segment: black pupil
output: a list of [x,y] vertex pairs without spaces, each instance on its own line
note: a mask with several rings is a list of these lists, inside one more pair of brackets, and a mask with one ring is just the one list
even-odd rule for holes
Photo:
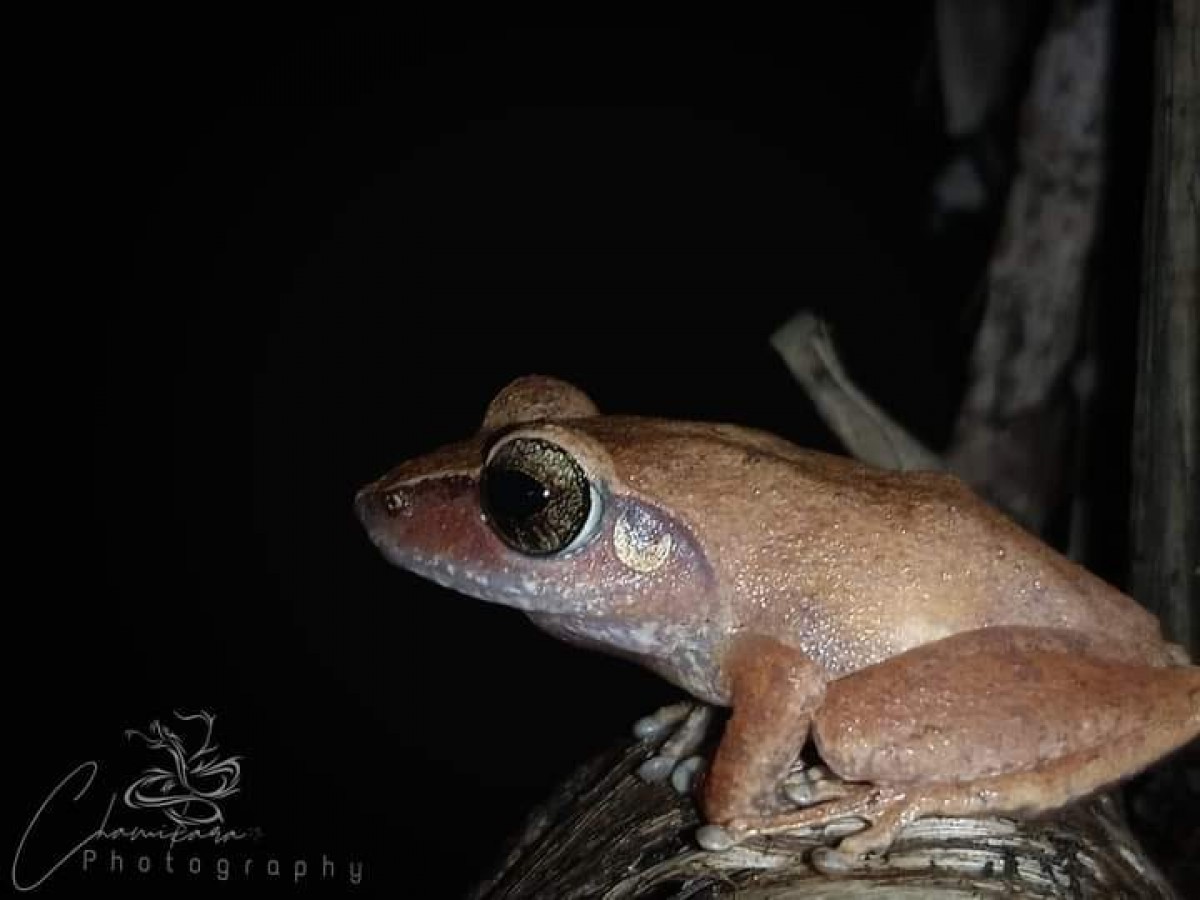
[[488,475],[486,486],[488,497],[488,506],[507,517],[520,520],[527,519],[542,510],[547,505],[549,492],[539,481],[525,473],[517,470],[495,467]]

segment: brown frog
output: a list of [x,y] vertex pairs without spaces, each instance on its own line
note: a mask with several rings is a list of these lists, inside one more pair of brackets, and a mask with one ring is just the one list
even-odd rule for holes
[[[1200,672],[1178,647],[1163,640],[1157,620],[1131,599],[1025,532],[945,473],[896,473],[800,448],[770,434],[731,425],[601,415],[585,393],[561,381],[531,375],[511,383],[492,401],[477,435],[403,464],[359,493],[356,507],[374,542],[391,561],[456,591],[523,610],[537,625],[564,640],[636,660],[706,703],[733,708],[702,788],[702,845],[718,850],[748,836],[857,817],[870,824],[838,847],[842,858],[884,849],[916,816],[1043,812],[1131,775],[1200,734]],[[800,750],[810,737],[826,768],[793,780]]]

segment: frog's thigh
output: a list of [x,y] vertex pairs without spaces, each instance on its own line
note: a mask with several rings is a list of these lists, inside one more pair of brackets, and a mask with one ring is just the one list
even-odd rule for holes
[[843,779],[897,787],[924,813],[1030,812],[1052,808],[1135,772],[1200,733],[1200,668],[1190,667],[1159,668],[1110,662],[1081,653],[1076,634],[1041,629],[993,628],[957,635],[913,650],[828,685],[824,702],[813,718],[813,736],[824,762]]

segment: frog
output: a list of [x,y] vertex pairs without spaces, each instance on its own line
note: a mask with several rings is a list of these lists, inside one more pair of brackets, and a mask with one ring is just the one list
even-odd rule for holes
[[[634,661],[680,688],[706,709],[728,707],[728,717],[710,762],[697,777],[701,847],[717,853],[755,837],[857,819],[862,827],[824,850],[828,869],[886,851],[910,823],[925,816],[1034,816],[1115,785],[1188,743],[1200,733],[1200,670],[1138,602],[1024,530],[952,475],[936,471],[893,471],[805,448],[767,432],[739,425],[603,414],[583,390],[556,378],[530,374],[508,384],[492,399],[476,434],[400,464],[359,491],[354,506],[370,538],[388,561],[458,593],[523,611],[537,627],[566,642]],[[681,706],[650,722],[647,733],[687,717]]]

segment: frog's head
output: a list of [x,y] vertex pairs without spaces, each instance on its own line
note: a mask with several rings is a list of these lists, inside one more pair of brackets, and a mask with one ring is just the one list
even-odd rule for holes
[[712,569],[692,526],[658,498],[638,491],[614,460],[651,420],[601,417],[590,399],[570,384],[531,375],[511,383],[491,402],[478,435],[404,463],[358,493],[357,512],[374,542],[391,562],[467,595],[537,613],[562,613],[590,617],[704,614],[705,600],[715,593]]

